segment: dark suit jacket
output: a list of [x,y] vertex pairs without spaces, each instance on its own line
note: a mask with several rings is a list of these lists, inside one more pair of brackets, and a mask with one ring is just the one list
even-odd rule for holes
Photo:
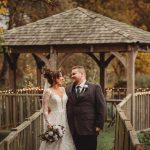
[[72,84],[66,87],[66,92],[68,96],[67,109],[67,114],[69,126],[72,134],[76,133],[80,135],[94,135],[96,134],[95,129],[97,127],[101,127],[99,128],[103,129],[105,113],[106,108],[106,104],[104,98],[100,85],[94,84],[88,82],[84,83],[88,86],[85,90],[85,92],[81,92],[77,99],[77,97],[75,93],[75,86]]

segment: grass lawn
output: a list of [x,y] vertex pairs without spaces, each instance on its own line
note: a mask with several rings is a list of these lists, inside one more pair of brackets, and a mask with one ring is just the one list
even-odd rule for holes
[[137,134],[138,136],[139,141],[144,144],[144,150],[150,150],[150,130],[146,131],[142,131]]
[[100,136],[99,134],[98,139],[97,150],[113,150],[114,145],[115,131],[115,125],[113,125],[113,126],[108,128],[107,125],[108,127],[108,123],[106,123],[104,128],[102,132],[101,130]]

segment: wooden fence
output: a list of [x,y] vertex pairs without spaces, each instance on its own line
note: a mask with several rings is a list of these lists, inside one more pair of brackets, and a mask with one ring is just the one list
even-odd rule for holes
[[[106,88],[104,93],[106,98],[111,99],[122,99],[126,97],[127,93],[127,88]],[[143,92],[150,91],[150,88],[137,88],[139,89],[135,89],[135,93],[139,92]]]
[[[8,91],[7,93],[0,93],[0,129],[9,129],[13,127],[15,127],[23,122],[25,119],[26,118],[32,115],[35,111],[40,109],[41,108],[41,104],[42,94],[34,93],[33,90],[29,90],[27,91],[23,90],[20,92],[15,94]],[[115,117],[116,107],[115,109],[116,105],[122,100],[116,99],[108,99],[106,100],[107,106],[107,112],[106,121],[112,123],[114,123]]]
[[[26,118],[33,114],[36,110],[40,109],[43,89],[35,88],[29,88],[27,89],[18,89],[15,94],[14,92],[10,90],[0,91],[0,129],[11,129],[9,128],[15,127],[23,122],[25,119]],[[126,90],[125,89],[117,89],[113,89],[113,93],[111,89],[107,90],[107,102],[106,100],[107,106],[107,112],[106,121],[113,123],[112,121],[114,121],[115,117],[116,108],[114,107],[120,102],[119,98],[118,100],[114,99],[109,99],[116,96],[108,94],[110,92],[118,97],[120,97],[122,90]],[[119,94],[118,96],[115,94]]]
[[[127,88],[106,88],[104,92],[105,97],[111,99],[122,99],[126,97],[127,93]],[[26,93],[31,94],[41,94],[43,93],[43,89],[38,87],[34,87],[32,88],[26,88],[18,89],[17,88],[16,93],[23,94],[28,94]],[[135,88],[135,93],[137,92],[141,92],[150,91],[150,88],[137,88],[136,90]],[[4,91],[0,91],[0,95],[2,93],[14,93],[13,90],[2,90]]]
[[143,130],[149,128],[150,128],[150,92],[146,91],[148,92],[137,92],[135,95],[135,125],[134,127],[136,131]]
[[115,150],[143,150],[144,148],[143,144],[140,143],[137,136],[136,132],[131,124],[131,122],[127,115],[132,116],[129,114],[126,115],[126,114],[128,110],[127,107],[131,104],[128,102],[132,100],[132,96],[130,95],[128,95],[121,103],[116,106],[116,122],[115,139]]
[[40,109],[41,107],[41,102],[40,102],[42,95],[40,94],[21,94],[1,93],[0,96],[0,129],[5,128],[5,129],[8,128],[15,127],[23,122],[25,119],[26,118],[32,115],[35,111]]
[[108,126],[113,126],[115,122],[116,110],[116,105],[120,103],[122,100],[118,99],[106,99],[107,111],[105,121],[110,123],[109,124]]
[[12,132],[0,143],[0,150],[38,150],[41,142],[38,136],[42,133],[43,133],[43,119],[42,110],[38,110],[40,111],[35,112],[32,116],[26,119],[22,124],[17,127],[13,129],[12,128]]

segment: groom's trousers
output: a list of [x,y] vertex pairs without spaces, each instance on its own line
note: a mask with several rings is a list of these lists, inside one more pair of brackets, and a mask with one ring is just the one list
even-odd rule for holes
[[74,138],[75,145],[77,149],[78,150],[96,150],[97,144],[97,136],[95,135],[79,135],[75,134],[74,136],[73,134],[73,140]]

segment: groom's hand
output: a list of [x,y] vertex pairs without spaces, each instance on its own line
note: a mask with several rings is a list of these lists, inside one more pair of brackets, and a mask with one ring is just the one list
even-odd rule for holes
[[98,127],[96,127],[96,134],[98,135],[101,129]]

